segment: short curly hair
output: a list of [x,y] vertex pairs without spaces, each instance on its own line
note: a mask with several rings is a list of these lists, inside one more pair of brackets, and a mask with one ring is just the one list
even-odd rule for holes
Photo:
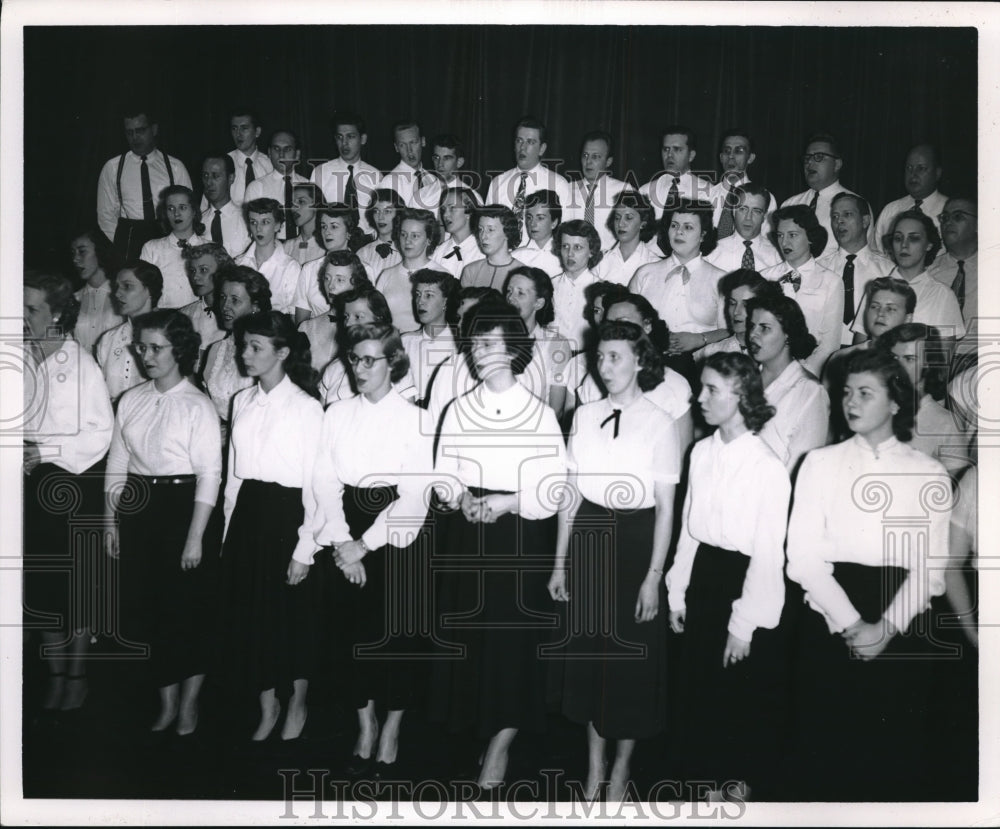
[[400,249],[400,236],[403,222],[408,220],[420,222],[423,226],[427,241],[427,248],[426,252],[429,257],[442,241],[443,235],[441,226],[433,212],[425,209],[405,207],[402,211],[397,211],[393,224],[392,239],[397,248]]
[[714,208],[709,202],[680,198],[676,206],[665,208],[659,223],[657,240],[661,250],[667,251],[671,250],[668,233],[669,228],[675,214],[690,214],[698,217],[703,235],[700,245],[700,255],[705,256],[712,252],[717,244],[717,232],[713,223]]
[[399,332],[394,326],[376,323],[353,326],[345,333],[345,343],[348,350],[361,343],[371,340],[380,341],[382,353],[387,359],[390,370],[390,382],[396,383],[405,377],[409,369],[409,359],[403,346]]
[[484,298],[469,310],[463,322],[463,329],[470,340],[475,337],[487,334],[495,330],[500,330],[504,339],[506,350],[512,361],[511,368],[514,375],[519,375],[523,373],[532,359],[534,348],[534,339],[527,331],[525,324],[515,308],[503,301],[497,303]]
[[170,343],[173,357],[177,364],[181,375],[185,377],[192,375],[197,365],[201,343],[201,335],[194,330],[192,321],[188,316],[175,309],[157,309],[138,316],[133,319],[133,343],[139,343],[143,331],[161,331]]
[[[763,291],[745,303],[747,320],[751,320],[755,310],[765,311],[773,315],[781,327],[787,339],[791,357],[796,360],[805,359],[814,352],[818,344],[814,336],[810,333],[800,306],[795,300],[775,291]],[[752,321],[748,326],[748,334],[752,327]]]
[[553,300],[554,291],[551,279],[542,269],[526,266],[520,266],[509,271],[504,281],[502,294],[506,296],[509,283],[514,276],[522,276],[530,280],[533,284],[537,297],[544,301],[543,307],[535,313],[535,323],[543,327],[552,323],[555,319]]
[[520,245],[521,233],[520,224],[517,217],[510,208],[499,204],[492,204],[478,208],[472,217],[472,231],[478,235],[480,222],[484,219],[496,219],[500,220],[510,251],[514,250]]
[[382,202],[391,204],[396,211],[402,211],[406,206],[398,192],[390,188],[378,188],[373,193],[370,205],[365,212],[365,216],[368,223],[372,228],[375,228],[375,211],[377,203]]
[[937,328],[923,323],[911,323],[902,324],[885,332],[874,341],[873,346],[891,354],[894,345],[913,342],[923,345],[918,353],[920,361],[920,379],[923,384],[924,392],[937,401],[943,400],[947,393],[947,387],[949,355]]
[[829,233],[820,223],[816,215],[808,205],[798,204],[779,208],[772,216],[772,231],[768,236],[774,247],[780,250],[780,246],[777,239],[777,231],[780,222],[784,220],[792,221],[806,232],[810,248],[810,253],[813,257],[817,257],[823,252],[828,240]]
[[332,298],[328,296],[325,281],[326,273],[329,267],[351,267],[350,288],[373,287],[363,264],[355,253],[348,250],[337,250],[326,253],[317,271],[317,279],[320,292],[332,305]]
[[239,284],[243,286],[252,304],[256,305],[255,312],[260,313],[269,312],[272,308],[272,296],[269,282],[266,277],[248,266],[232,264],[219,269],[216,273],[216,285],[221,288],[224,281]]
[[638,192],[630,189],[625,189],[619,195],[607,219],[606,226],[611,233],[615,235],[615,212],[620,209],[632,209],[640,216],[640,224],[639,239],[645,243],[652,239],[657,232],[657,227],[654,209],[647,198]]
[[115,283],[124,271],[131,271],[137,280],[145,287],[149,294],[152,308],[156,308],[162,296],[163,288],[163,278],[162,273],[156,265],[144,260],[133,260],[123,264],[112,279]]
[[590,253],[587,266],[590,270],[598,265],[603,257],[600,237],[596,229],[591,223],[584,220],[577,219],[561,223],[553,235],[553,251],[558,258],[562,241],[565,236],[573,236],[585,238],[588,242]]
[[609,341],[628,341],[641,367],[637,379],[640,389],[645,392],[654,389],[662,383],[664,378],[664,367],[659,354],[641,327],[633,322],[623,321],[603,322],[598,329],[598,343]]
[[347,241],[348,249],[355,252],[367,242],[367,237],[359,227],[359,214],[357,209],[339,201],[315,207],[315,223],[313,238],[320,247],[325,249],[321,229],[321,217],[339,218],[344,221],[347,231]]
[[214,242],[208,242],[201,245],[188,245],[181,250],[181,254],[184,265],[185,271],[189,278],[193,275],[193,260],[206,256],[210,256],[216,261],[217,271],[225,266],[233,264],[234,260],[221,244]]
[[735,380],[735,388],[739,396],[739,410],[748,429],[756,435],[775,414],[777,410],[766,401],[760,373],[754,361],[748,356],[738,352],[717,352],[706,358],[703,364],[703,371],[711,369],[724,378]]
[[172,229],[167,213],[166,206],[167,199],[171,196],[182,195],[186,197],[192,212],[192,227],[195,233],[200,236],[205,233],[205,226],[201,220],[201,214],[198,203],[191,188],[183,185],[173,184],[160,191],[156,212],[157,217],[168,235]]
[[71,282],[61,274],[45,271],[29,271],[24,274],[23,288],[30,288],[42,292],[53,316],[58,316],[58,325],[63,334],[69,334],[74,330],[78,319],[80,308],[80,301],[76,298]]
[[889,231],[883,238],[884,249],[891,254],[894,262],[895,260],[893,252],[892,239],[899,223],[904,220],[911,219],[920,223],[923,227],[930,247],[924,254],[924,266],[927,267],[933,263],[942,245],[941,237],[937,227],[931,218],[918,209],[911,209],[899,213],[893,220]]
[[851,374],[870,373],[879,377],[887,390],[890,400],[898,406],[896,414],[892,418],[892,425],[895,438],[906,443],[911,440],[916,410],[916,394],[912,383],[905,369],[890,353],[877,348],[858,350],[849,356],[845,368],[845,384]]

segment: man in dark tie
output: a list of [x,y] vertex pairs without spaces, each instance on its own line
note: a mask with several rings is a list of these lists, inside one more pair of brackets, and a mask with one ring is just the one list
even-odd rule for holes
[[157,149],[158,125],[148,108],[132,107],[126,111],[123,121],[129,151],[108,160],[100,173],[97,191],[97,213],[99,227],[113,244],[120,259],[126,261],[137,258],[145,242],[163,236],[164,231],[156,216],[156,208],[162,189],[173,184],[191,187],[191,180],[183,163]]
[[202,213],[202,221],[206,229],[206,234],[211,241],[223,246],[227,253],[234,258],[243,253],[250,244],[250,240],[241,210],[231,198],[231,189],[235,176],[235,168],[232,157],[228,154],[222,153],[205,157],[203,162],[201,175],[204,200],[207,204]]
[[618,241],[607,223],[620,193],[629,185],[612,176],[610,172],[614,161],[611,135],[603,131],[593,131],[584,134],[580,154],[580,170],[583,177],[571,183],[571,202],[563,207],[563,220],[584,219],[596,229],[601,240],[601,251],[610,250]]
[[320,187],[327,203],[345,203],[357,209],[360,217],[360,226],[363,232],[374,234],[374,230],[368,222],[365,214],[372,203],[372,197],[381,180],[381,172],[360,157],[368,139],[366,121],[355,112],[339,111],[333,114],[330,121],[338,157],[322,163],[314,168],[311,180]]
[[455,187],[444,190],[439,210],[439,217],[447,235],[444,241],[436,247],[431,257],[431,261],[458,278],[464,266],[474,261],[484,258],[476,238],[471,229],[471,220],[477,206],[473,191],[463,187]]
[[962,196],[949,198],[938,218],[942,229],[942,239],[945,250],[930,267],[929,272],[935,279],[953,290],[958,300],[968,332],[977,327],[978,305],[978,211],[976,199]]
[[706,261],[727,273],[740,269],[760,272],[781,262],[782,257],[763,231],[768,215],[768,205],[774,202],[773,196],[762,185],[749,181],[733,189],[732,198],[736,206],[732,211],[735,232],[719,241],[715,249],[705,257]]
[[393,130],[395,149],[399,155],[400,162],[382,179],[381,186],[393,189],[399,194],[405,204],[410,207],[435,211],[439,205],[442,189],[441,180],[434,174],[424,168],[422,162],[422,155],[426,142],[419,124],[414,121],[401,121],[396,123]]
[[[756,158],[751,137],[746,129],[736,127],[725,130],[720,139],[718,155],[721,167],[721,178],[711,189],[708,199],[714,206],[713,221],[720,240],[727,238],[736,232],[733,214],[738,202],[735,189],[749,182],[748,169]],[[777,209],[777,203],[772,193],[765,207],[764,232],[765,236],[770,233],[771,229],[768,217]]]
[[274,169],[264,177],[254,180],[246,189],[244,204],[260,198],[269,198],[279,202],[284,211],[283,231],[285,235],[282,242],[296,235],[294,218],[292,212],[294,208],[293,199],[293,185],[299,183],[306,183],[308,180],[296,171],[301,153],[298,138],[291,130],[283,129],[273,132],[268,145],[268,154]]
[[[675,207],[681,198],[697,201],[708,201],[712,187],[710,180],[691,172],[697,153],[696,135],[691,128],[683,125],[669,125],[663,132],[661,138],[661,155],[663,170],[640,188],[640,193],[648,198],[652,205],[657,221],[661,216],[665,206]],[[664,255],[670,255],[668,250]]]
[[887,256],[892,245],[886,246],[883,237],[888,234],[894,218],[900,213],[909,210],[917,209],[933,219],[940,233],[939,216],[948,198],[936,189],[942,174],[940,155],[937,149],[929,144],[919,144],[911,149],[907,155],[904,170],[904,185],[907,192],[906,196],[891,202],[882,209],[875,227],[873,247]]
[[273,171],[273,165],[268,155],[259,149],[258,142],[261,132],[259,120],[253,111],[245,107],[240,107],[233,110],[230,119],[230,129],[235,147],[228,155],[232,158],[235,171],[234,180],[231,189],[230,197],[237,208],[241,208],[245,197],[246,188],[254,181]]

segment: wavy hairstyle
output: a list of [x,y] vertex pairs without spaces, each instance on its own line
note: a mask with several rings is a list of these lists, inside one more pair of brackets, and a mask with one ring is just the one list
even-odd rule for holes
[[401,250],[400,237],[403,222],[408,220],[420,222],[423,226],[427,241],[426,255],[430,256],[441,242],[443,237],[442,228],[433,212],[425,209],[405,207],[396,213],[393,225],[392,239],[398,249]]
[[138,316],[133,319],[133,344],[140,342],[142,331],[160,331],[170,343],[173,357],[182,376],[187,377],[193,374],[198,361],[201,342],[201,335],[194,330],[192,321],[188,316],[175,309],[157,309]]
[[781,250],[777,238],[777,230],[780,222],[784,220],[792,221],[806,232],[810,248],[810,254],[814,257],[819,256],[825,248],[829,235],[826,229],[819,223],[819,219],[808,205],[798,204],[779,208],[772,216],[772,224],[773,230],[769,235],[769,239],[776,249]]
[[899,223],[904,220],[909,219],[917,221],[922,225],[930,247],[925,253],[923,266],[927,267],[933,263],[942,245],[941,236],[933,220],[921,211],[916,209],[910,209],[902,212],[895,216],[888,232],[884,235],[882,240],[884,247],[890,254],[895,262],[893,253],[892,240]]
[[308,338],[304,332],[298,330],[291,316],[275,310],[264,312],[254,313],[237,320],[234,326],[234,334],[240,354],[243,352],[247,335],[260,335],[268,338],[276,351],[287,347],[289,351],[288,355],[282,362],[282,367],[285,373],[294,384],[312,397],[319,399],[318,387],[319,373],[311,366],[311,350]]
[[640,216],[640,225],[639,240],[645,243],[649,241],[657,232],[655,212],[648,199],[637,191],[629,189],[625,189],[619,194],[609,215],[606,224],[607,229],[613,234],[615,233],[615,211],[621,209],[632,209]]
[[243,286],[252,304],[256,305],[255,313],[265,313],[271,311],[272,307],[271,301],[272,297],[270,285],[264,276],[249,266],[231,264],[219,269],[216,273],[216,286],[220,289],[224,281],[239,284]]
[[502,295],[506,297],[509,284],[513,276],[521,276],[530,280],[534,287],[537,297],[543,300],[543,307],[535,313],[535,322],[544,328],[553,322],[555,318],[553,300],[554,291],[551,279],[546,272],[538,268],[526,266],[520,266],[509,271],[504,281]]
[[553,252],[559,258],[562,241],[565,236],[573,236],[585,238],[588,242],[590,253],[587,264],[588,269],[595,268],[603,258],[600,236],[594,226],[589,222],[579,219],[575,219],[560,224],[553,234]]
[[365,211],[365,217],[370,227],[375,228],[375,211],[377,203],[382,202],[388,203],[398,212],[404,210],[406,206],[398,192],[390,188],[379,188],[374,191],[370,205]]
[[644,392],[652,390],[662,383],[664,378],[664,368],[661,357],[640,326],[632,322],[622,320],[602,323],[598,330],[598,343],[612,341],[624,341],[630,344],[640,366],[640,371],[637,377],[638,386]]
[[703,371],[710,369],[727,379],[734,379],[734,388],[739,396],[738,408],[748,429],[756,435],[775,414],[776,409],[767,403],[760,374],[756,364],[750,357],[738,352],[717,352],[707,357],[703,364]]
[[367,243],[368,238],[359,227],[359,215],[358,210],[341,202],[336,202],[316,207],[314,232],[313,237],[319,246],[325,250],[320,227],[322,217],[337,218],[343,220],[347,229],[347,246],[350,251],[355,252]]
[[790,354],[793,359],[800,360],[807,358],[816,348],[818,344],[816,339],[809,331],[801,308],[795,300],[776,291],[763,291],[747,302],[745,306],[748,323],[747,329],[748,337],[753,328],[752,317],[755,310],[766,311],[774,316],[786,337]]
[[863,349],[855,352],[848,357],[845,369],[845,388],[848,377],[853,374],[870,373],[878,377],[886,389],[890,399],[898,408],[892,419],[893,432],[897,439],[904,442],[911,441],[916,409],[916,394],[912,383],[905,369],[891,354],[879,349]]
[[54,317],[58,316],[58,320],[52,320],[58,323],[61,331],[64,335],[71,333],[76,327],[80,309],[80,301],[76,298],[71,281],[61,274],[47,271],[28,271],[24,274],[23,287],[37,290],[43,293],[45,301]]
[[584,315],[589,325],[594,326],[598,324],[595,320],[594,314],[596,304],[599,298],[602,302],[602,314],[615,302],[627,300],[630,295],[627,286],[607,281],[601,280],[584,287],[584,295],[586,301]]
[[948,364],[948,352],[936,327],[921,323],[910,322],[902,324],[885,332],[874,341],[874,347],[891,354],[894,345],[912,342],[922,344],[917,353],[919,361],[920,371],[919,377],[925,393],[937,401],[943,400],[947,394]]
[[340,313],[342,317],[347,304],[359,301],[365,301],[375,319],[375,324],[389,326],[393,324],[391,312],[383,294],[371,285],[367,287],[358,287],[338,295]]
[[459,293],[461,286],[461,282],[449,273],[431,268],[423,268],[416,271],[410,276],[411,294],[415,300],[415,293],[418,285],[433,285],[438,286],[445,300],[445,320],[451,327],[457,323],[458,317]]
[[478,208],[475,212],[472,219],[472,231],[478,235],[480,222],[484,219],[496,219],[500,221],[508,244],[509,251],[513,251],[519,246],[521,237],[521,229],[518,219],[511,209],[503,205],[497,204],[491,204]]
[[198,203],[191,188],[183,185],[173,184],[163,189],[160,193],[156,211],[157,217],[168,235],[171,231],[171,227],[166,210],[167,199],[171,196],[182,195],[187,198],[192,212],[193,220],[192,226],[195,233],[200,236],[205,233],[205,226],[202,221]]
[[643,326],[649,326],[648,337],[662,357],[669,349],[669,330],[659,314],[646,297],[635,293],[630,293],[625,297],[616,299],[613,303],[605,302],[605,321],[612,307],[621,304],[626,304],[635,309],[642,321]]
[[403,346],[399,331],[391,325],[377,324],[365,324],[352,327],[347,331],[345,339],[346,350],[348,351],[358,344],[371,340],[378,341],[381,345],[382,355],[386,357],[390,370],[389,378],[391,383],[396,383],[405,377],[409,369],[409,359]]
[[463,327],[466,337],[471,340],[474,336],[484,335],[499,329],[503,337],[507,353],[511,358],[511,368],[514,375],[522,374],[532,359],[534,344],[534,339],[527,331],[525,324],[515,308],[504,301],[498,303],[485,299],[479,301],[467,314],[463,322]]
[[356,254],[349,250],[338,250],[326,253],[317,272],[317,279],[320,292],[333,304],[332,298],[328,296],[325,281],[326,273],[329,267],[351,267],[350,284],[351,288],[373,287],[363,264]]
[[117,252],[114,248],[112,243],[103,232],[95,228],[88,228],[74,234],[70,237],[71,243],[79,239],[88,239],[93,245],[98,264],[108,279],[118,269],[120,262]]
[[149,294],[152,307],[156,308],[162,296],[163,288],[163,278],[162,273],[156,265],[144,260],[133,260],[123,264],[114,276],[112,281],[116,282],[120,275],[126,270],[131,271],[138,281],[145,287]]
[[221,244],[213,242],[208,242],[200,245],[188,245],[181,250],[181,255],[185,271],[189,278],[193,275],[193,261],[204,256],[211,256],[217,264],[216,273],[225,266],[233,264],[234,260]]
[[657,241],[662,251],[671,250],[668,233],[671,222],[676,214],[691,214],[698,218],[703,235],[700,245],[700,252],[703,257],[713,251],[717,244],[717,232],[713,223],[714,208],[709,202],[688,199],[681,197],[676,206],[666,207],[660,219],[657,236]]

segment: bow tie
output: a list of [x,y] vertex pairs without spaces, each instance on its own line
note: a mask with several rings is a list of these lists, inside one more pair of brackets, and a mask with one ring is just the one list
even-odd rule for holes
[[182,249],[187,248],[189,244],[186,239],[178,239],[177,243],[177,247]]
[[602,421],[600,425],[602,429],[610,422],[614,421],[614,428],[613,439],[615,439],[619,436],[620,422],[622,410],[620,409],[613,409],[612,414]]
[[463,261],[463,259],[459,247],[456,245],[450,253],[446,254],[443,258],[446,259],[456,257],[459,262]]
[[387,258],[390,254],[392,250],[390,243],[378,243],[375,249],[379,256],[383,259]]
[[801,286],[801,276],[795,272],[788,272],[779,280],[779,284],[788,283],[792,285],[795,292],[798,292]]
[[332,314],[328,315],[329,322],[335,324],[337,321],[336,315]]
[[206,315],[210,315],[214,312],[214,308],[212,305],[206,306],[203,305],[203,310]]

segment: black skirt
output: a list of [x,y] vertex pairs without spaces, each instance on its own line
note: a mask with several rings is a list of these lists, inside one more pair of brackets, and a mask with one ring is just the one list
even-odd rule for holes
[[733,602],[741,597],[750,557],[736,552],[701,543],[696,554],[685,600],[686,608],[684,632],[680,638],[680,662],[677,673],[680,683],[677,695],[678,758],[686,779],[711,781],[719,787],[732,780],[744,780],[757,790],[771,783],[779,756],[785,680],[786,676],[781,627],[771,630],[758,628],[753,634],[749,658],[724,667],[723,662]]
[[221,532],[221,526],[213,516],[203,535],[201,563],[194,569],[182,570],[181,559],[194,507],[195,479],[179,483],[153,483],[143,476],[129,475],[118,509],[123,628],[126,640],[149,647],[148,670],[152,681],[159,687],[175,684],[189,677],[206,673],[210,661],[212,638],[212,605],[217,599],[216,588]]
[[[444,723],[451,731],[474,731],[479,737],[489,737],[508,727],[542,731],[545,722],[546,664],[540,647],[550,641],[559,619],[545,588],[552,569],[556,519],[528,520],[510,512],[491,524],[469,523],[460,510],[443,517],[434,552],[434,626],[436,642],[443,654],[433,662],[428,709],[431,720]],[[475,498],[492,493],[488,490],[469,488]]]
[[98,623],[98,615],[103,609],[102,574],[107,573],[103,539],[104,502],[103,498],[104,464],[103,459],[82,474],[74,474],[52,463],[39,463],[24,482],[24,619],[26,627],[55,632],[90,629]]
[[659,612],[651,622],[636,623],[635,608],[638,594],[649,568],[655,520],[655,508],[627,512],[611,510],[584,500],[575,518],[570,542],[568,584],[570,598],[565,640],[558,645],[565,659],[562,710],[567,717],[579,723],[591,722],[599,735],[607,739],[636,739],[652,736],[665,728],[667,673],[667,607],[663,578],[659,578]]
[[[798,797],[815,800],[927,800],[927,782],[936,772],[926,752],[928,689],[932,662],[927,659],[927,612],[917,615],[907,630],[896,635],[879,657],[866,662],[853,657],[841,635],[831,633],[822,614],[810,610],[804,613],[798,633],[793,689],[796,742],[789,779],[797,779]],[[905,569],[837,562],[833,574],[866,623],[878,622],[908,574]]]
[[311,679],[316,661],[316,580],[311,571],[303,581],[293,586],[287,584],[287,573],[304,515],[301,489],[286,487],[273,482],[247,480],[242,482],[230,522],[223,550],[221,662],[226,679],[233,688],[256,693],[274,688],[279,699],[286,700],[292,695],[294,679]]

